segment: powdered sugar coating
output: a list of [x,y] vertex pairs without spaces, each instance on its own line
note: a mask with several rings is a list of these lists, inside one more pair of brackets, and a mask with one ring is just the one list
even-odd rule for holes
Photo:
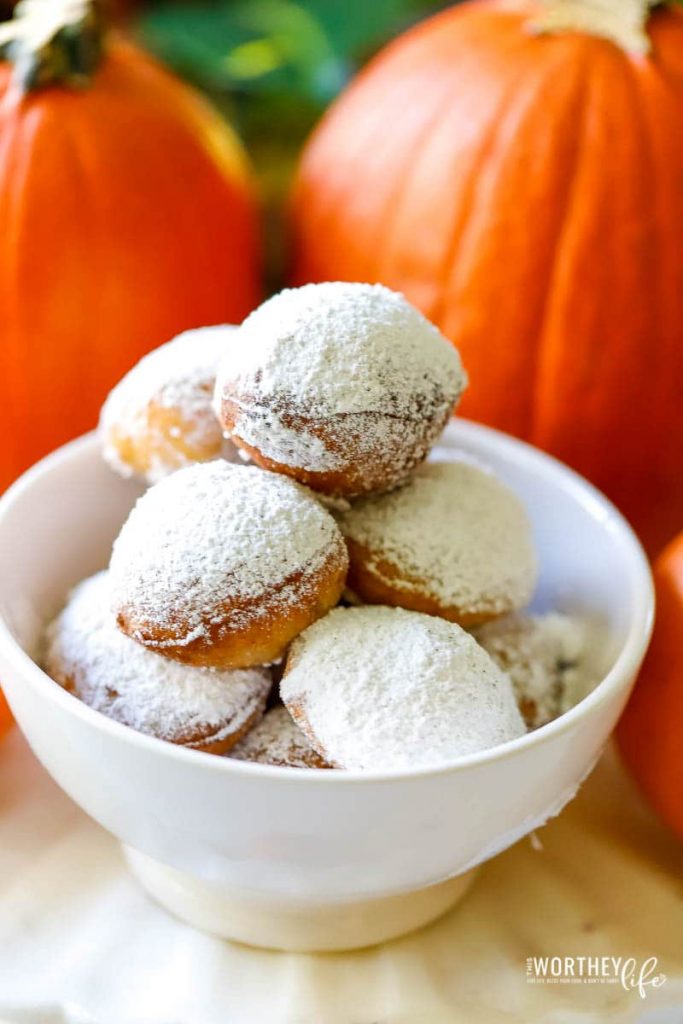
[[279,607],[298,604],[303,591],[332,555],[346,561],[343,539],[332,517],[307,490],[287,478],[252,467],[217,461],[181,469],[152,487],[137,502],[114,544],[110,563],[114,609],[129,609],[169,634],[169,646],[188,644],[207,633],[221,619],[221,605],[237,603],[224,622],[226,630],[239,629],[263,612],[258,598],[270,599],[275,588],[279,588],[276,598]]
[[579,676],[583,674],[586,649],[586,625],[579,619],[555,612],[543,615],[512,614],[479,627],[472,633],[503,671],[509,675],[522,713],[529,728],[537,728],[556,718],[567,708],[566,695],[577,689]]
[[466,631],[445,620],[397,608],[368,606],[360,608],[337,608],[306,630],[292,646],[281,688],[282,699],[315,748],[333,765],[350,769],[376,769],[405,768],[437,764],[496,745],[523,735],[525,731],[509,679]]
[[403,296],[380,285],[332,282],[282,291],[253,312],[238,329],[236,342],[220,363],[216,392],[218,409],[227,398],[237,411],[232,433],[276,463],[313,472],[337,471],[358,460],[380,458],[390,466],[399,481],[425,456],[466,386],[466,377],[457,350]]
[[118,631],[111,610],[110,579],[105,571],[80,583],[72,592],[64,609],[47,629],[45,663],[46,671],[60,682],[67,683],[85,703],[119,722],[149,735],[190,746],[202,746],[194,737],[209,737],[213,743],[240,733],[254,716],[262,714],[271,684],[270,672],[263,668],[222,671],[184,666],[145,649]]
[[140,475],[149,483],[157,482],[170,472],[196,461],[220,456],[235,458],[235,450],[231,442],[225,440],[213,407],[213,395],[218,364],[227,347],[234,342],[235,326],[219,325],[187,331],[145,356],[122,379],[110,393],[101,409],[100,424],[104,459],[123,476]]
[[303,733],[294,722],[286,708],[278,706],[266,712],[263,718],[230,752],[231,757],[252,762],[296,768],[326,768],[330,767],[310,745]]
[[335,515],[344,535],[366,551],[362,563],[356,561],[352,545],[349,585],[364,599],[358,572],[366,572],[404,597],[407,608],[416,595],[425,596],[439,606],[433,610],[449,617],[453,608],[464,617],[491,617],[525,605],[533,593],[538,569],[526,510],[516,496],[491,474],[466,462],[445,462],[422,465],[405,485],[389,494],[362,499]]

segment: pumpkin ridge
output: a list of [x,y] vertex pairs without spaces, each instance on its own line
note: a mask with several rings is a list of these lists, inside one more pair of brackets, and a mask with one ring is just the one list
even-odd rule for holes
[[[386,242],[377,252],[375,263],[378,280],[396,281],[396,250],[395,241],[397,237],[400,243],[401,225],[395,213],[399,205],[394,201],[391,210],[392,216],[388,218],[390,226],[385,233]],[[443,118],[444,108],[448,111],[462,90],[462,79],[450,80],[449,87],[429,124],[423,125],[419,141],[433,133],[434,128]],[[496,122],[514,92],[519,73],[515,73],[512,80],[514,84],[501,92],[496,113],[480,144],[480,151],[485,150],[488,138],[496,129]],[[411,149],[413,173],[401,177],[396,193],[398,197],[407,202],[415,178],[421,169],[420,161],[415,161],[415,153],[420,151],[420,144]],[[439,292],[445,277],[443,266],[454,244],[455,227],[443,246],[438,271],[434,259],[434,272],[429,274],[429,279],[439,282]],[[438,323],[439,307],[443,303],[423,304],[424,310],[429,317]],[[506,55],[513,54],[524,45],[524,40],[511,36],[506,51]],[[481,159],[479,154],[468,171],[468,180],[474,181],[478,178]],[[458,13],[465,13],[464,8],[459,8]],[[462,219],[466,219],[467,213],[463,212]],[[430,23],[435,22],[436,18],[430,18]]]
[[[369,239],[368,248],[372,253],[376,239],[384,237],[393,219],[410,181],[410,171],[412,167],[415,153],[408,150],[405,154],[405,163],[402,169],[402,173],[397,173],[395,187],[388,190],[384,208],[380,215],[376,218],[374,228],[374,239]],[[450,95],[445,95],[441,103],[436,105],[435,109],[415,137],[415,148],[418,149],[421,142],[441,116],[443,109],[450,100]],[[372,276],[373,281],[382,279],[382,258],[390,245],[390,235],[382,244],[378,263],[375,271]]]
[[447,302],[446,297],[452,286],[453,278],[457,275],[458,267],[453,258],[464,239],[472,230],[472,211],[477,205],[475,198],[480,182],[481,164],[486,161],[495,150],[494,142],[499,138],[503,127],[511,110],[516,108],[518,97],[515,91],[515,85],[526,76],[522,71],[508,88],[502,92],[501,100],[480,145],[476,158],[472,164],[465,189],[461,212],[451,232],[442,263],[442,271],[438,277],[441,285],[439,301],[434,312],[433,318],[437,324],[441,324]]
[[[20,137],[23,133],[24,126],[21,119],[0,107],[0,179],[10,181],[9,187],[0,191],[0,216],[2,220],[4,241],[8,244],[8,250],[12,255],[11,266],[16,269],[17,237],[19,229],[17,223],[17,209],[20,205],[21,188],[29,161],[28,156],[28,148]],[[11,313],[12,321],[16,323],[16,309],[8,309],[8,301],[16,307],[18,293],[17,284],[13,281],[4,288],[6,295],[0,305],[4,319],[8,320]],[[5,256],[4,275],[10,264]],[[0,296],[3,289],[0,280]],[[21,167],[17,168],[17,162],[21,162]]]
[[[664,250],[665,222],[661,205],[661,167],[656,160],[655,137],[652,113],[656,108],[656,97],[651,97],[641,85],[643,78],[660,70],[649,62],[645,67],[631,62],[629,76],[634,108],[638,113],[642,143],[640,150],[647,163],[647,177],[652,233],[657,243],[651,248],[658,253]],[[642,353],[643,366],[641,372],[656,376],[661,379],[669,374],[679,345],[670,340],[669,349],[664,350],[662,343],[664,339],[672,339],[672,333],[669,327],[670,316],[665,302],[665,284],[659,267],[651,258],[647,263],[648,282],[647,287],[651,300],[648,304],[648,320],[653,326],[653,335],[660,339],[661,350],[656,361]],[[671,411],[668,402],[653,402],[647,410],[651,435],[644,445],[643,457],[646,457],[652,443],[651,438],[659,438],[661,446],[669,444]],[[673,91],[666,77],[660,72],[653,75],[653,80],[673,96]]]
[[[443,324],[448,306],[453,304],[453,296],[458,294],[457,280],[461,265],[455,255],[467,253],[467,245],[462,238],[475,230],[472,210],[477,210],[477,204],[471,202],[463,203],[462,223],[458,225],[459,233],[454,233],[445,262],[446,273],[442,277],[443,284],[440,291],[440,308],[435,322]],[[558,66],[562,66],[563,60],[561,56],[550,62],[534,79],[518,106],[521,118],[526,119],[538,102],[538,97],[543,95],[547,84],[557,72]],[[515,379],[514,388],[517,393],[523,388],[528,400],[524,403],[526,416],[523,422],[516,413],[516,430],[523,436],[529,436],[532,416],[530,407],[533,401],[536,369],[539,353],[534,351],[529,362],[531,369]],[[581,108],[581,96],[585,91],[586,75],[584,65],[577,62],[574,80],[577,96],[569,96],[569,101],[577,110]],[[549,280],[552,271],[558,244],[559,227],[555,226],[548,231],[547,258],[544,262]],[[501,138],[505,120],[500,114],[505,105],[501,103],[501,108],[492,120],[491,133]],[[534,318],[535,327],[528,332],[537,335],[541,331],[545,315],[545,301],[539,305],[537,314]],[[566,168],[563,162],[561,168],[564,185],[562,190],[564,195],[568,194],[573,176],[572,167]],[[490,151],[479,155],[486,163],[490,158]],[[529,75],[523,71],[521,75],[522,79]],[[523,119],[522,131],[526,130]],[[509,91],[514,93],[513,85]]]
[[[452,99],[451,88],[446,88],[440,103],[436,105],[434,110],[415,137],[415,148],[406,150],[405,155],[405,165],[402,169],[403,173],[396,174],[396,185],[394,189],[390,189],[383,210],[375,220],[374,229],[374,237],[383,239],[376,268],[372,276],[374,280],[382,280],[383,269],[382,262],[391,247],[391,238],[390,225],[394,220],[401,201],[405,194],[411,180],[410,172],[414,164],[414,156],[424,138],[432,131],[434,125],[439,121]],[[368,249],[371,253],[374,248],[372,238],[368,245]]]
[[[599,450],[604,444],[613,447],[613,464],[618,465],[625,449],[641,466],[653,439],[648,427],[647,442],[643,433],[634,430],[625,422],[615,435],[615,407],[632,408],[632,418],[638,417],[638,381],[651,379],[651,355],[643,349],[633,316],[620,325],[610,315],[618,316],[625,284],[615,241],[603,253],[602,267],[615,260],[616,281],[607,280],[604,295],[595,279],[591,285],[599,312],[593,316],[589,334],[590,348],[582,343],[581,324],[567,322],[567,308],[576,306],[576,300],[567,297],[577,288],[586,251],[586,208],[591,211],[590,223],[604,228],[605,216],[615,225],[615,240],[623,224],[629,225],[619,208],[626,205],[626,218],[641,208],[630,176],[614,176],[609,194],[607,215],[591,185],[598,174],[604,186],[607,179],[595,158],[596,138],[602,138],[603,154],[607,131],[603,113],[607,96],[615,97],[630,88],[631,60],[615,48],[603,46],[591,56],[591,88],[584,107],[589,129],[583,132],[582,155],[575,164],[573,194],[565,210],[564,229],[557,246],[559,257],[547,289],[547,312],[537,344],[538,362],[530,436],[532,442],[555,451],[558,457],[575,462],[579,452],[584,470],[600,487]],[[570,436],[565,432],[560,447],[557,436],[560,407],[582,409]],[[620,146],[633,151],[635,147],[631,117],[618,134]],[[569,330],[578,331],[577,344],[570,352],[565,341]],[[605,405],[606,388],[615,396],[615,402]],[[613,156],[616,166],[625,153],[622,147]],[[642,279],[644,263],[638,249],[639,275]],[[622,96],[621,106],[631,111],[631,104]],[[591,133],[591,117],[599,127]],[[627,237],[627,251],[634,245]]]
[[574,159],[567,173],[561,212],[553,232],[553,240],[547,265],[548,269],[543,294],[543,301],[540,307],[536,335],[538,341],[533,350],[532,369],[529,380],[529,401],[527,409],[528,418],[523,435],[534,441],[538,437],[540,415],[539,404],[540,381],[544,375],[544,364],[546,360],[546,351],[543,341],[546,330],[548,313],[552,303],[554,291],[553,281],[557,274],[557,266],[564,238],[571,223],[573,206],[581,191],[579,174],[584,157],[588,136],[588,122],[591,86],[590,76],[586,73],[593,57],[585,52],[578,75],[581,87],[577,96],[576,108],[580,118],[576,125],[573,143]]
[[[68,123],[65,131],[70,151],[74,157],[73,166],[82,184],[79,194],[79,217],[78,230],[81,235],[95,235],[93,228],[106,212],[98,199],[96,183],[101,180],[101,169],[96,158],[93,133],[83,106],[77,106],[71,112],[71,116],[63,119]],[[106,275],[101,263],[101,253],[95,244],[89,247],[88,263],[97,286],[91,290],[97,294],[97,302],[102,318],[111,315],[107,310]],[[70,361],[70,372],[80,378],[82,386],[89,393],[98,387],[91,360],[77,357],[75,352]],[[99,263],[99,267],[93,264],[93,259]]]
[[[401,209],[398,200],[405,202],[413,177],[409,174],[402,179],[397,193],[398,199],[387,206],[381,227],[377,232],[378,237],[385,239],[377,257],[376,276],[379,281],[392,280],[392,240],[398,229],[395,225],[400,221],[396,213]],[[451,81],[442,101],[435,110],[435,115],[423,129],[409,153],[409,166],[416,167],[415,156],[423,139],[431,134],[434,126],[443,119],[444,110],[450,106],[459,84]],[[426,314],[439,325],[444,302],[443,284],[449,277],[442,271],[457,240],[457,224],[445,246],[438,279],[440,286],[436,305],[423,309]],[[498,119],[508,104],[508,100],[514,100],[514,90],[520,79],[524,77],[524,71],[518,71],[511,79],[506,89],[501,90],[500,101],[480,150],[485,151],[490,136],[496,132]],[[432,32],[435,24],[445,15],[458,16],[463,20],[472,15],[472,10],[467,3],[457,9],[449,8],[429,18],[423,24],[426,31]],[[508,44],[503,52],[507,55],[517,52],[526,45],[526,39],[511,33]],[[482,157],[480,152],[467,177],[476,181]],[[500,13],[493,6],[488,17],[493,22],[499,20]],[[473,50],[477,40],[476,34],[474,40],[469,40]],[[467,209],[462,214],[463,224],[467,219]],[[385,221],[388,227],[384,232]]]
[[[399,176],[399,181],[391,200],[387,205],[383,217],[379,218],[377,226],[377,235],[386,239],[382,247],[377,266],[376,275],[379,281],[384,280],[385,272],[391,269],[386,267],[386,263],[391,259],[392,237],[391,225],[396,221],[401,202],[404,201],[412,180],[410,171],[414,168],[414,152],[419,149],[420,144],[442,118],[444,110],[448,108],[452,102],[452,91],[450,87],[446,92],[441,103],[436,106],[433,117],[428,120],[416,138],[415,151],[410,151],[407,155],[408,170],[406,174]],[[428,316],[438,322],[438,312],[427,311]]]
[[[21,228],[22,204],[22,184],[25,179],[28,164],[27,147],[21,144],[24,126],[20,118],[11,115],[4,109],[0,123],[0,176],[10,184],[0,191],[0,217],[3,227],[3,240],[7,248],[7,254],[3,259],[3,275],[0,281],[0,306],[3,318],[2,359],[2,376],[7,382],[4,404],[11,422],[20,421],[16,411],[31,401],[29,382],[16,369],[16,326],[20,321],[21,305],[19,301],[20,291],[17,286],[19,249],[17,242]],[[22,442],[15,429],[4,433],[2,448],[3,459],[12,462],[15,450],[20,448]]]
[[[22,336],[27,315],[26,304],[20,301],[22,290],[19,284],[22,274],[20,240],[23,234],[27,211],[24,183],[30,172],[30,154],[36,137],[43,128],[40,119],[34,117],[28,125],[11,110],[2,120],[0,135],[6,142],[6,158],[0,166],[3,177],[7,184],[3,190],[0,214],[3,218],[3,240],[7,247],[7,253],[3,259],[3,274],[0,280],[0,307],[8,326],[3,328],[2,356],[4,363],[2,377],[6,392],[5,406],[9,413],[10,421],[20,421],[16,411],[32,404],[31,379],[21,372],[16,355],[16,335]],[[19,431],[6,431],[3,441],[3,458],[11,464],[22,445],[23,439]],[[31,364],[36,357],[35,342],[33,338],[25,347]]]
[[[342,176],[335,181],[335,167],[325,169],[331,185],[324,196],[311,194],[310,182],[303,176],[296,184],[291,205],[291,216],[295,220],[295,209],[313,202],[318,229],[326,237],[328,244],[333,244],[333,239],[329,235],[329,230],[336,230],[339,207],[349,203],[347,184]],[[353,164],[363,160],[364,151],[375,144],[376,132],[383,123],[384,106],[379,106],[376,101],[363,112],[363,117],[353,117],[353,132],[348,139],[349,131],[345,135],[344,162]],[[349,104],[354,105],[354,93],[366,87],[367,80],[372,88],[372,70],[375,62],[371,62],[360,74],[349,90]],[[334,105],[325,114],[314,130],[310,143],[311,149],[315,152],[317,139],[322,138],[334,109]],[[410,71],[414,63],[421,64],[412,54],[405,70]],[[392,110],[397,98],[393,92],[387,99]],[[353,279],[363,279],[362,270],[355,269]],[[345,277],[343,270],[336,273],[337,277]],[[364,246],[364,250],[369,250],[371,246]],[[373,224],[378,219],[373,216]]]
[[[346,186],[342,179],[341,188],[338,180],[335,184],[335,168],[326,167],[331,186],[324,196],[313,197],[317,227],[329,245],[335,244],[331,233],[337,230],[336,225],[339,207],[348,203]],[[357,118],[350,147],[345,137],[345,160],[360,161],[365,148],[372,146],[382,108],[375,106],[359,122]],[[311,201],[309,182],[300,181],[292,205],[298,207]],[[315,150],[316,140],[321,134],[329,117],[329,111],[323,118],[314,132],[311,144]],[[355,273],[357,279],[363,279],[362,270]],[[335,274],[337,278],[345,276],[342,269]],[[359,253],[356,258],[361,258]]]
[[[516,90],[518,83],[528,77],[528,73],[524,67],[503,92],[502,98],[481,145],[470,174],[471,181],[465,191],[469,194],[469,200],[462,203],[462,214],[451,235],[444,259],[444,270],[438,279],[442,282],[439,302],[434,318],[439,325],[444,321],[444,313],[458,273],[458,262],[454,257],[463,244],[463,238],[473,230],[472,210],[477,204],[472,201],[476,193],[480,175],[480,164],[488,160],[501,144],[500,140],[509,114],[513,111],[528,110],[538,90],[538,80],[524,92],[522,102]],[[538,77],[545,79],[547,72]]]
[[[640,66],[634,62],[628,60],[625,78],[632,98],[633,124],[638,133],[640,151],[646,170],[646,178],[648,186],[650,213],[649,223],[652,236],[658,240],[661,235],[661,223],[657,200],[658,190],[656,181],[657,169],[653,146],[649,114],[646,103],[646,99],[640,86]],[[648,305],[648,318],[655,336],[662,337],[662,288],[657,264],[651,258],[643,261],[644,267],[643,272],[647,279],[646,289],[652,298]],[[642,364],[641,371],[644,375],[653,371],[650,366],[651,361],[640,347],[640,355]],[[649,411],[649,415],[656,420],[667,412],[662,405]],[[656,253],[661,250],[658,244],[652,247]],[[664,432],[660,430],[660,436],[664,436]]]

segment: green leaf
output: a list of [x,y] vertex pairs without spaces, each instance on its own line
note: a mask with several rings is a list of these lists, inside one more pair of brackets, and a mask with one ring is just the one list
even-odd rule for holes
[[368,53],[426,11],[440,5],[421,0],[236,0],[208,0],[198,3],[162,1],[144,10],[137,25],[142,42],[178,71],[210,92],[236,90],[243,93],[285,95],[315,103],[320,109],[336,95]]

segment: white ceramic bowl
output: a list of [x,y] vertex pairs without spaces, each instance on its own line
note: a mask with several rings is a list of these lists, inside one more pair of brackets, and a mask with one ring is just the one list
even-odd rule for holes
[[588,614],[595,625],[594,666],[601,681],[574,709],[541,730],[501,746],[437,768],[379,773],[300,771],[239,762],[187,750],[141,735],[89,709],[50,680],[33,662],[42,629],[74,583],[106,565],[112,541],[139,491],[135,485],[117,478],[100,460],[96,438],[89,435],[55,452],[21,478],[0,502],[0,677],[14,713],[34,752],[61,787],[90,815],[123,842],[132,871],[161,903],[200,928],[251,943],[293,949],[338,949],[374,943],[418,927],[447,909],[463,892],[473,868],[545,822],[568,802],[595,762],[625,702],[650,636],[653,602],[649,569],[640,547],[626,522],[598,492],[567,468],[529,446],[478,425],[459,420],[449,427],[435,457],[452,458],[460,453],[490,466],[520,494],[531,515],[542,568],[535,605]]

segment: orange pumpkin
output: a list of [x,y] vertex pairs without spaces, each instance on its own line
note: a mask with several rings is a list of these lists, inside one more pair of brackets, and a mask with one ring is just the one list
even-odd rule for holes
[[617,728],[617,741],[624,759],[652,804],[678,835],[683,839],[683,649],[681,645],[683,634],[683,533],[662,552],[654,566],[654,574],[657,602],[657,614],[653,638],[635,689]]
[[26,466],[58,444],[93,426],[105,393],[142,354],[187,327],[242,319],[259,299],[259,252],[256,207],[244,153],[235,135],[205,101],[132,45],[110,34],[103,37],[93,4],[61,0],[31,0],[17,8],[25,13],[0,30],[14,37],[9,61],[0,66],[0,492]]
[[446,10],[400,37],[373,61],[323,119],[304,152],[292,198],[295,283],[338,278],[379,281],[403,291],[459,346],[473,383],[459,411],[535,442],[572,464],[603,488],[630,516],[653,551],[678,530],[683,519],[683,244],[683,8],[660,6],[648,17],[648,0],[557,0],[553,3],[483,0]]

